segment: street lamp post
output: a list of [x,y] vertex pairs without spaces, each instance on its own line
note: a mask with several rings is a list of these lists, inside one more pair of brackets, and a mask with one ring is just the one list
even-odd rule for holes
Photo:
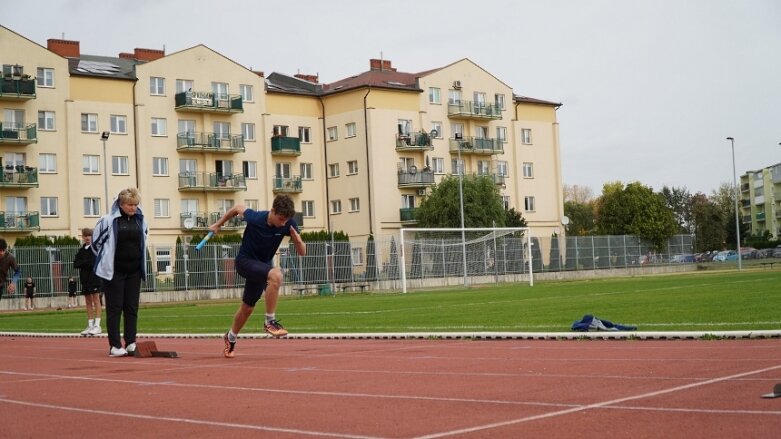
[[731,142],[733,171],[734,193],[735,218],[736,234],[737,253],[738,267],[739,271],[742,270],[742,259],[740,243],[740,226],[738,206],[738,196],[739,192],[737,184],[736,168],[735,163],[734,140],[733,136],[725,138]]
[[104,179],[104,193],[106,209],[104,213],[108,214],[110,210],[108,192],[108,169],[107,165],[106,142],[109,138],[110,132],[108,131],[103,131],[101,135],[101,139],[103,148],[103,155],[104,167],[103,171]]

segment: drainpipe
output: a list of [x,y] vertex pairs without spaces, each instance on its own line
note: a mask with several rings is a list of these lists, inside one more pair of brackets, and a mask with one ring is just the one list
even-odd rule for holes
[[139,150],[139,129],[140,125],[138,122],[138,105],[136,101],[136,88],[138,83],[138,79],[136,73],[136,65],[134,62],[133,67],[133,77],[136,78],[133,85],[133,96],[132,100],[134,116],[133,124],[135,129],[134,142],[136,177],[135,187],[139,189],[140,181],[140,177]]
[[331,218],[329,204],[330,206],[329,189],[328,167],[327,152],[327,133],[325,109],[323,98],[321,95],[319,98],[321,106],[322,116],[322,129],[324,160],[324,177],[326,197],[325,204],[325,213],[327,221],[326,227],[329,233],[332,233],[331,226]]
[[369,220],[369,236],[373,235],[373,219],[372,189],[373,187],[371,183],[370,172],[371,167],[369,157],[369,142],[367,98],[371,91],[371,87],[369,87],[363,99],[364,104],[363,107],[364,116],[365,134],[366,162],[368,197],[368,202],[369,210],[368,208]]

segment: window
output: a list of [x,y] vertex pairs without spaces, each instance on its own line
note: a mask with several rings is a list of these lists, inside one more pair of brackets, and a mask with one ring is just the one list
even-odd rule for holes
[[239,91],[243,101],[246,102],[254,102],[253,85],[241,84],[239,86]]
[[410,209],[415,208],[415,196],[413,195],[408,195],[404,194],[403,196],[402,194],[402,208],[406,209]]
[[333,200],[330,202],[331,208],[331,214],[337,214],[341,213],[341,201],[339,200]]
[[[216,82],[212,82],[212,91],[218,100],[227,100],[229,96],[229,88],[227,83]],[[218,102],[218,106],[220,105]]]
[[488,137],[488,127],[486,126],[479,126],[475,127],[475,137],[479,139],[487,139]]
[[477,163],[477,174],[481,176],[489,175],[490,171],[489,172],[490,166],[490,161],[486,160],[478,160]]
[[88,197],[83,199],[83,212],[84,216],[91,217],[100,216],[100,198],[92,197]]
[[83,113],[81,115],[81,132],[98,132],[97,123],[97,114]]
[[242,134],[245,141],[255,141],[255,124],[253,123],[242,123],[241,126],[242,130]]
[[171,247],[155,247],[156,261],[156,271],[159,273],[172,273],[171,262]]
[[456,139],[463,139],[464,126],[463,123],[452,123],[451,126],[451,130],[453,134],[453,138]]
[[127,117],[123,115],[110,115],[110,129],[111,133],[120,134],[127,134]]
[[193,80],[189,80],[177,79],[176,82],[176,92],[178,93],[192,91],[193,84]]
[[288,135],[288,128],[290,127],[283,125],[274,125],[272,135],[275,137],[281,136],[282,137],[287,137]]
[[112,174],[117,175],[129,175],[129,158],[126,156],[112,156]]
[[486,107],[486,94],[483,92],[474,92],[474,107],[477,108],[481,108]]
[[533,163],[529,162],[524,162],[522,166],[523,168],[523,177],[526,178],[533,178]]
[[531,129],[522,129],[522,143],[525,144],[532,144],[532,134]]
[[505,108],[505,95],[503,94],[495,94],[495,105],[497,109],[504,110]]
[[339,166],[338,162],[333,164],[329,164],[329,176],[332,177],[339,177]]
[[506,127],[496,127],[496,134],[497,140],[501,143],[506,143],[507,141],[506,131]]
[[219,213],[223,214],[232,208],[235,202],[231,199],[220,199],[218,200],[217,201],[217,208]]
[[168,158],[164,157],[153,157],[153,171],[152,169],[153,176],[168,176],[169,171],[168,170]]
[[215,160],[215,170],[218,174],[226,176],[231,176],[233,173],[233,165],[232,161],[228,160]]
[[354,175],[358,173],[358,162],[356,161],[348,161],[347,164],[348,168],[348,172],[347,175]]
[[455,159],[451,159],[451,173],[454,175],[459,175],[459,174],[463,175],[464,169],[464,161],[462,158],[461,160]]
[[411,133],[413,129],[412,121],[411,120],[407,120],[399,119],[397,124],[398,130],[398,134],[404,136],[410,136]]
[[502,198],[503,203],[505,211],[510,209],[510,196],[503,195]]
[[198,171],[197,165],[197,161],[193,159],[179,159],[179,173],[194,173]]
[[39,161],[39,173],[57,173],[56,154],[46,153],[42,153],[38,155]]
[[243,161],[242,164],[243,175],[244,175],[246,179],[257,179],[257,162],[253,161]]
[[[194,214],[198,212],[198,199],[181,199],[180,202],[181,214]],[[203,226],[203,224],[199,224],[199,226]]]
[[216,138],[220,139],[219,147],[230,147],[230,123],[226,122],[213,122],[213,131]]
[[165,95],[165,78],[157,77],[150,77],[150,95],[156,95],[161,96]]
[[436,87],[430,87],[429,90],[429,103],[439,104],[441,99],[440,94],[442,93],[441,92],[440,88]]
[[313,217],[315,216],[314,207],[314,201],[310,200],[304,200],[301,204],[301,208],[302,216],[305,217]]
[[291,178],[291,167],[290,163],[277,163],[275,166],[275,172],[276,170],[275,177],[287,179]]
[[45,131],[51,131],[55,130],[55,113],[50,111],[38,111],[38,129]]
[[302,179],[305,180],[311,180],[313,179],[312,172],[312,164],[310,163],[301,163],[300,166],[300,174]]
[[350,212],[356,212],[360,211],[360,202],[359,198],[355,197],[357,198],[351,198],[349,199],[350,205]]
[[410,157],[400,157],[399,162],[399,166],[402,171],[406,172],[410,172],[410,167],[415,166],[415,162],[414,158]]
[[535,197],[533,196],[526,196],[524,199],[524,207],[525,211],[531,212],[535,211]]
[[443,174],[444,172],[444,158],[439,157],[435,157],[432,162],[433,168],[432,168],[434,173],[437,174]]
[[338,134],[337,127],[333,126],[335,127],[329,127],[327,130],[328,140],[330,141],[334,141],[338,139]]
[[38,87],[45,87],[49,88],[54,87],[54,70],[50,68],[37,68],[37,73],[36,78]]
[[356,123],[350,123],[346,124],[346,138],[355,137],[356,135]]
[[195,132],[196,128],[196,122],[193,120],[178,120],[177,124],[178,126],[178,133],[188,133],[192,136]]
[[259,200],[255,199],[246,199],[245,198],[244,203],[246,207],[255,210],[259,210]]
[[310,127],[299,127],[298,130],[298,136],[301,143],[309,143],[311,142],[310,137],[311,131]]
[[41,197],[41,207],[40,211],[41,216],[52,217],[57,216],[58,208],[58,199],[55,197]]
[[363,252],[363,248],[359,247],[352,247],[351,249],[352,263],[354,265],[363,265],[364,263]]
[[151,118],[151,136],[167,136],[166,122],[166,118]]
[[170,199],[154,199],[154,218],[166,218],[170,217]]
[[82,164],[83,162],[83,174],[97,174],[100,172],[99,161],[100,156],[96,155],[83,155]]
[[504,177],[508,177],[509,175],[508,166],[508,162],[506,161],[497,161],[497,174]]
[[449,96],[448,103],[451,105],[460,105],[461,103],[462,98],[461,91],[459,90],[458,90],[453,89],[449,90]]
[[18,213],[27,212],[27,197],[16,197],[8,196],[5,197],[6,203],[6,213],[10,212],[14,213]]
[[434,121],[435,122],[431,122],[431,129],[430,133],[434,133],[436,134],[432,137],[438,138],[442,138],[443,136],[442,122]]

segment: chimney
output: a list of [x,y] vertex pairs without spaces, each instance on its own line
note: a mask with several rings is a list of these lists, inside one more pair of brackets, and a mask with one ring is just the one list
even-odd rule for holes
[[135,55],[132,53],[123,52],[119,54],[119,58],[122,59],[133,60],[135,59]]
[[395,72],[397,70],[394,68],[392,68],[392,64],[390,60],[370,59],[370,70],[375,71],[391,71]]
[[295,74],[294,77],[316,84],[320,83],[319,82],[319,75],[298,74]]
[[141,61],[152,61],[156,60],[165,56],[164,50],[149,49],[141,48],[135,48],[134,53],[135,59]]
[[80,58],[80,42],[76,41],[60,39],[47,39],[47,49],[61,56],[69,58]]

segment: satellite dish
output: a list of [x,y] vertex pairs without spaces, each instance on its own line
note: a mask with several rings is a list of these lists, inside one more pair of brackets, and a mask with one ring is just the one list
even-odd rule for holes
[[563,216],[561,221],[562,225],[566,226],[567,225],[569,224],[570,220],[567,216]]
[[417,167],[415,165],[411,165],[408,170],[409,173],[412,174],[416,174],[417,172]]
[[185,220],[184,218],[183,224],[185,229],[189,230],[193,228],[195,224],[195,222],[193,218],[186,218]]
[[436,129],[432,129],[430,133],[430,135],[432,138],[436,138],[438,135],[439,134],[437,130]]

